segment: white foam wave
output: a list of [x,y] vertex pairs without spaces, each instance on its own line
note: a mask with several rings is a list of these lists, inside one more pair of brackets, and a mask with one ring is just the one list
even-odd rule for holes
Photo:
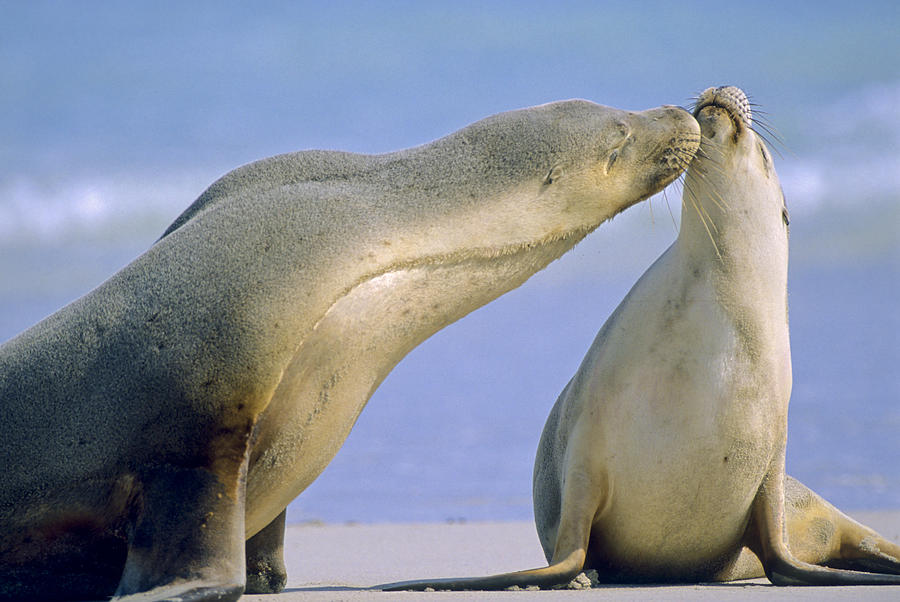
[[780,161],[778,171],[790,211],[797,215],[808,215],[834,206],[843,207],[858,207],[863,211],[868,201],[889,201],[900,202],[900,155],[880,156],[876,155],[852,156],[830,156],[804,157]]
[[40,180],[36,178],[19,177],[0,185],[0,241],[28,240],[49,241],[74,235],[97,234],[106,231],[113,235],[117,231],[159,231],[195,199],[214,177],[207,173],[189,173],[155,174],[131,174],[84,176],[69,180]]
[[831,206],[863,206],[868,200],[900,201],[900,82],[887,84],[874,84],[849,93],[817,111],[812,111],[800,129],[808,134],[805,147],[811,149],[798,156],[788,156],[778,162],[778,172],[793,213],[810,213]]
[[[845,140],[846,143],[863,145],[882,144],[892,146],[896,151],[900,136],[900,82],[872,84],[846,94],[813,115],[820,122],[823,134],[828,138]],[[867,137],[860,141],[858,134],[862,132],[873,132],[879,135],[874,139]]]
[[[871,200],[900,202],[900,82],[867,86],[846,95],[816,111],[811,111],[795,129],[805,133],[801,146],[806,150],[777,159],[777,167],[791,212],[796,215],[808,215],[836,206],[866,209]],[[69,236],[114,234],[116,230],[159,232],[224,170],[206,169],[186,172],[180,167],[168,172],[163,169],[151,172],[83,175],[61,180],[55,174],[46,178],[19,176],[0,183],[0,242],[25,239],[43,241]]]

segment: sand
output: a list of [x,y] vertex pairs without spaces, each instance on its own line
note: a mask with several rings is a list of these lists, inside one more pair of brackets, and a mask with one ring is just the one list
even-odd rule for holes
[[[545,562],[533,524],[529,522],[498,522],[494,523],[290,525],[287,531],[285,552],[289,576],[286,592],[276,595],[249,595],[242,598],[245,602],[279,602],[333,600],[541,600],[571,599],[612,600],[740,600],[781,598],[795,600],[900,600],[900,586],[860,587],[774,587],[764,579],[720,584],[661,586],[608,586],[589,590],[494,592],[383,592],[366,589],[374,585],[417,578],[472,576],[543,566]],[[877,530],[889,539],[900,542],[900,511],[852,513],[855,518]]]

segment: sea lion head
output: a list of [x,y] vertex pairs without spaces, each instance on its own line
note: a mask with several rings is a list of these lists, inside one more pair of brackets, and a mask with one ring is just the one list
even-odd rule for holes
[[620,110],[587,103],[579,106],[578,101],[569,101],[569,105],[558,108],[568,113],[585,112],[579,120],[584,131],[593,133],[584,138],[582,149],[567,154],[551,168],[542,181],[542,195],[568,199],[569,208],[579,207],[584,213],[586,222],[599,218],[598,223],[660,191],[684,172],[699,146],[699,128],[694,118],[682,108],[668,105],[638,112]]
[[762,163],[760,167],[767,176],[775,175],[774,169],[770,155],[761,137],[756,134],[750,102],[745,93],[739,88],[734,86],[710,87],[700,94],[694,108],[693,114],[700,124],[702,137],[709,147],[714,147],[717,152],[729,158],[753,156]]
[[700,156],[720,163],[716,171],[722,174],[729,174],[733,168],[740,168],[741,162],[745,163],[742,172],[755,167],[764,178],[777,180],[772,158],[762,138],[756,132],[750,103],[746,95],[740,88],[733,86],[709,87],[699,95],[693,113],[700,126],[702,139]]
[[606,220],[660,191],[684,172],[699,147],[700,129],[692,115],[680,107],[664,106],[638,112],[623,110],[575,98],[496,114],[422,147],[385,157],[398,165],[392,181],[412,181],[407,190],[415,193],[409,214],[404,214],[403,242],[392,245],[388,253],[422,257],[445,257],[500,256],[527,250],[544,249],[535,265],[555,259]]
[[758,214],[770,224],[776,224],[775,229],[785,232],[789,220],[782,189],[769,151],[763,138],[757,133],[749,100],[740,88],[733,86],[709,87],[699,95],[693,113],[701,128],[701,147],[687,175],[685,190],[695,199],[705,197],[713,199],[719,210],[728,213],[728,199],[752,199],[770,209]]

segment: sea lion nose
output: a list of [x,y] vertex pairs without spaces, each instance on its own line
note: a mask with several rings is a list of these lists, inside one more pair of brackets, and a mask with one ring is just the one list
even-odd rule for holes
[[728,109],[731,114],[741,120],[748,125],[752,124],[752,114],[749,99],[741,88],[731,85],[712,87],[708,88],[701,93],[695,106],[695,110],[694,115],[697,116],[701,108],[710,105],[716,105]]

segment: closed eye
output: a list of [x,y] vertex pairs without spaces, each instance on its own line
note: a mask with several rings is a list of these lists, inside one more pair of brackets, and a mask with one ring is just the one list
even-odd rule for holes
[[543,181],[544,185],[548,185],[552,184],[556,181],[562,176],[563,170],[562,165],[554,165],[546,175]]
[[607,173],[611,168],[616,161],[618,157],[618,152],[619,151],[615,150],[610,154],[606,168]]

